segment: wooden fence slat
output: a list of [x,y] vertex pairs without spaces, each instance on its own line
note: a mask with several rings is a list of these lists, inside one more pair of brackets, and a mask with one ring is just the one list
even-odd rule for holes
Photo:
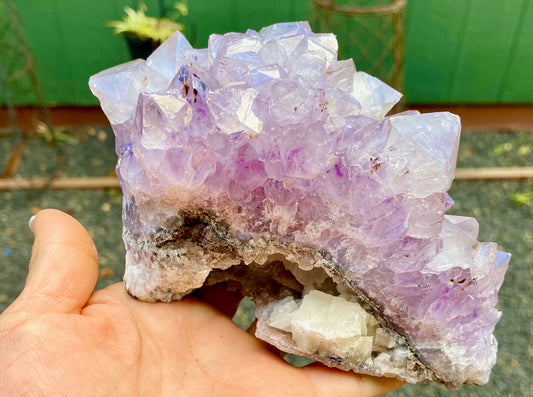
[[35,177],[33,178],[24,178],[0,179],[0,191],[23,190],[41,189],[50,190],[66,190],[71,189],[94,190],[110,188],[117,189],[121,187],[116,177],[75,177],[56,179],[52,179],[41,177]]
[[453,86],[448,101],[453,102],[489,103],[497,101],[508,59],[511,55],[511,48],[522,8],[522,1],[499,2],[482,0],[469,0],[470,8],[468,19],[464,24],[465,30],[464,37],[459,38],[461,43],[461,51],[457,60],[457,67],[453,77]]
[[455,179],[472,180],[497,180],[520,179],[529,179],[533,178],[533,167],[491,167],[487,168],[456,168]]
[[[120,185],[117,177],[72,177],[57,179],[51,179],[43,177],[35,177],[31,178],[22,178],[0,179],[0,191],[23,190],[41,189],[50,190],[66,190],[73,189],[88,190],[111,189],[120,189]],[[505,168],[495,167],[489,168],[460,168],[456,169],[455,180],[502,180],[533,179],[533,167],[509,167]]]
[[529,0],[524,0],[521,12],[522,23],[519,30],[516,31],[516,45],[511,49],[514,50],[510,55],[512,58],[509,64],[508,74],[505,76],[505,80],[500,87],[498,100],[505,102],[523,103],[533,100],[531,84],[526,83],[531,81],[531,74],[533,62],[533,47],[532,43],[533,33],[533,2]]
[[465,11],[464,0],[450,0],[437,2],[433,0],[409,0],[407,6],[405,57],[406,61],[405,78],[405,97],[407,102],[416,103],[429,103],[442,102],[447,99],[448,91],[452,83],[456,54],[461,45],[460,35],[462,27],[460,22],[463,18]]

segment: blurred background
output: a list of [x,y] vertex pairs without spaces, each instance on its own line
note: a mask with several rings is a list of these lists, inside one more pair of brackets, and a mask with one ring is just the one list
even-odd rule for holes
[[[465,386],[455,393],[438,386],[407,385],[389,396],[533,396],[533,304],[532,300],[533,272],[533,0],[457,0],[193,0],[176,2],[169,0],[0,0],[0,312],[12,302],[24,285],[32,239],[26,220],[41,208],[54,207],[70,213],[86,225],[100,253],[100,287],[121,280],[124,265],[121,235],[121,195],[114,173],[115,156],[113,132],[86,84],[92,74],[151,52],[170,30],[181,29],[194,47],[206,47],[209,34],[256,29],[278,22],[308,20],[315,32],[334,32],[339,40],[340,58],[355,58],[356,67],[377,76],[405,94],[396,110],[449,111],[461,115],[463,130],[456,179],[450,192],[456,203],[450,213],[476,217],[480,224],[480,241],[495,241],[513,256],[500,296],[499,308],[504,314],[495,332],[500,344],[498,361],[488,385],[481,387]],[[245,327],[254,307],[247,301],[236,315],[236,322]]]

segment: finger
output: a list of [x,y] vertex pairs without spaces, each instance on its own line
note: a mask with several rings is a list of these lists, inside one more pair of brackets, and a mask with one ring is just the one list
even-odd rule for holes
[[221,283],[210,286],[203,287],[193,292],[191,295],[206,302],[210,305],[229,318],[233,317],[243,296],[237,291],[228,291],[225,283]]
[[301,369],[309,377],[313,384],[317,395],[356,396],[362,395],[367,396],[380,396],[405,384],[404,382],[394,378],[382,378],[365,375],[357,374],[350,371],[346,372],[331,368],[326,367],[318,363],[314,363]]
[[98,275],[98,261],[96,249],[92,240],[81,224],[73,218],[61,211],[49,209],[40,211],[29,225],[35,237],[32,252],[27,279],[24,289],[16,303],[18,309],[34,313],[50,311],[69,312],[79,311],[86,303],[95,287]]

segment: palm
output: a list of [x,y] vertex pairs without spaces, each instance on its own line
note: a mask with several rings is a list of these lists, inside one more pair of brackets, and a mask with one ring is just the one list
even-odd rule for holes
[[[113,330],[113,337],[105,348],[100,350],[103,359],[109,358],[111,362],[116,362],[117,356],[122,362],[120,378],[127,379],[130,374],[127,390],[137,392],[141,395],[149,395],[151,390],[160,390],[166,395],[175,395],[180,391],[196,395],[211,394],[225,396],[259,395],[287,390],[288,386],[307,393],[312,386],[304,374],[286,364],[280,357],[268,351],[252,336],[235,326],[232,321],[202,301],[192,298],[187,298],[181,302],[170,304],[148,304],[131,300],[124,295],[122,286],[118,285],[94,295],[85,310],[97,316]],[[117,316],[123,319],[120,325],[113,319]],[[90,305],[102,301],[108,301],[106,305]],[[128,340],[122,340],[126,333]],[[127,342],[128,350],[124,350]]]
[[[45,244],[44,252],[34,246],[27,284],[21,296],[0,317],[0,370],[3,374],[0,384],[1,395],[29,394],[52,395],[200,395],[228,396],[293,395],[378,395],[400,384],[393,381],[385,381],[315,366],[302,369],[293,368],[257,339],[234,325],[229,316],[235,307],[236,297],[216,289],[205,294],[205,300],[188,297],[179,302],[153,304],[136,301],[128,297],[121,282],[91,294],[89,287],[95,284],[95,269],[90,270],[91,255],[88,236],[72,235],[71,231],[59,238],[66,248],[67,255],[58,255],[59,241]],[[65,266],[69,270],[55,278],[41,270],[51,271],[49,266],[39,264],[45,258]],[[33,224],[37,246],[40,238],[39,229],[45,224],[44,215],[42,220]],[[63,239],[81,239],[78,255],[72,256],[72,242]],[[57,225],[59,214],[48,212],[49,221]],[[71,282],[78,282],[78,288]]]

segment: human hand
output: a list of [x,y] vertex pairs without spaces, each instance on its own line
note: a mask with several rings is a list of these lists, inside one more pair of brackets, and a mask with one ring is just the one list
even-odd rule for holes
[[87,396],[154,396],[158,395],[231,396],[376,396],[400,386],[401,381],[370,377],[328,368],[319,364],[297,369],[286,363],[275,350],[239,328],[231,320],[241,297],[216,287],[200,290],[199,298],[188,297],[174,303],[148,303],[137,301],[127,295],[122,282],[93,292],[98,276],[98,258],[93,242],[85,230],[76,220],[58,210],[45,210],[38,213],[31,225],[35,238],[26,284],[21,294],[0,316],[0,395]]

